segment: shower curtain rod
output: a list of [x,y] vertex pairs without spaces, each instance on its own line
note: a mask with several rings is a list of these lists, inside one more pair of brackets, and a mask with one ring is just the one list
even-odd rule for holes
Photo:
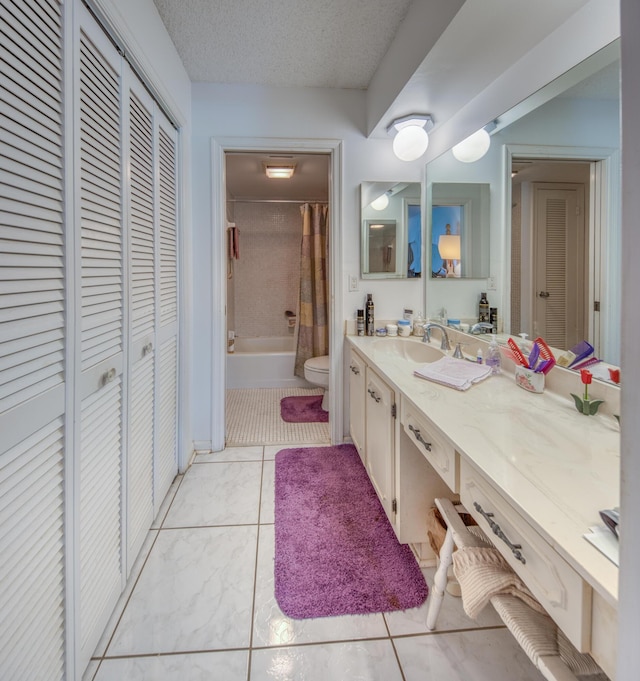
[[235,202],[258,203],[277,203],[294,204],[298,204],[302,205],[306,203],[313,203],[328,204],[328,201],[324,200],[289,200],[267,199],[227,199],[227,202]]

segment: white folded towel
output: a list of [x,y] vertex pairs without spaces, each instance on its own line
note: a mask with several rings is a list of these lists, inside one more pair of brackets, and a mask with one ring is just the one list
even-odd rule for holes
[[465,360],[457,359],[449,357],[444,357],[439,360],[425,365],[414,371],[415,375],[428,380],[454,388],[458,390],[466,390],[474,384],[487,378],[491,373],[491,368],[485,365],[472,363]]

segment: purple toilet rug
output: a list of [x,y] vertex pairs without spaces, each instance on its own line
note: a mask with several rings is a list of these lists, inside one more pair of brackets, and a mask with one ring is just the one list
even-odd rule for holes
[[286,422],[297,423],[328,422],[328,412],[323,410],[321,406],[323,398],[322,394],[318,395],[302,396],[293,396],[282,398],[280,404],[282,420]]

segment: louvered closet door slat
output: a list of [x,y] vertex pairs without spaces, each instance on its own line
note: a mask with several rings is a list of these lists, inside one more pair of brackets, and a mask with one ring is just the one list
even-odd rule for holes
[[[153,162],[153,120],[151,107],[138,97],[133,88],[137,86],[135,80],[129,93],[130,132],[129,137],[129,166],[130,188],[129,221],[131,292],[131,328],[134,340],[154,331],[155,319],[154,207],[153,178],[154,171]],[[153,490],[150,483],[149,494]],[[147,295],[151,289],[151,296]]]
[[176,201],[176,146],[174,137],[160,126],[159,135],[159,188],[160,266],[160,325],[164,326],[177,321],[177,279],[176,256],[177,252]]
[[[3,86],[0,90],[0,124],[3,143],[0,179],[0,414],[8,412],[50,389],[62,384],[64,366],[59,344],[64,332],[63,300],[64,268],[62,193],[62,51],[59,2],[44,2],[36,12],[21,2],[4,2],[0,29],[2,34]],[[26,347],[38,347],[37,356],[25,357],[21,351]]]
[[83,400],[81,406],[81,425],[80,446],[82,453],[80,476],[80,598],[81,644],[92,650],[106,622],[120,589],[120,507],[121,383],[120,378]]
[[167,493],[176,473],[177,467],[176,449],[177,437],[177,343],[174,337],[159,348],[159,375],[157,397],[158,441],[156,447],[156,456],[155,497],[156,511]]
[[40,429],[22,442],[0,455],[0,544],[3,548],[3,566],[0,584],[0,603],[5,616],[0,621],[0,677],[8,679],[62,679],[64,666],[64,619],[63,490],[63,419],[58,418]]
[[153,443],[154,421],[154,353],[150,353],[133,365],[131,381],[129,419],[128,468],[128,495],[129,499],[128,512],[128,569],[130,569],[141,547],[153,519]]
[[[80,81],[81,89],[80,117],[82,122],[80,136],[81,159],[92,158],[100,159],[100,171],[95,164],[81,161],[80,185],[82,286],[81,325],[81,366],[83,371],[122,350],[122,230],[119,89],[119,74],[83,31],[81,37]],[[116,287],[111,286],[114,276],[118,279]],[[87,332],[91,330],[91,341],[87,343]],[[119,324],[114,336],[113,324]]]

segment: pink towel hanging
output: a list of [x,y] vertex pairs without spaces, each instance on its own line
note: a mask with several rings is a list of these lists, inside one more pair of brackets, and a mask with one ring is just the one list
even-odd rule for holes
[[236,226],[232,226],[228,228],[228,242],[229,258],[233,260],[234,259],[239,259],[239,230]]

